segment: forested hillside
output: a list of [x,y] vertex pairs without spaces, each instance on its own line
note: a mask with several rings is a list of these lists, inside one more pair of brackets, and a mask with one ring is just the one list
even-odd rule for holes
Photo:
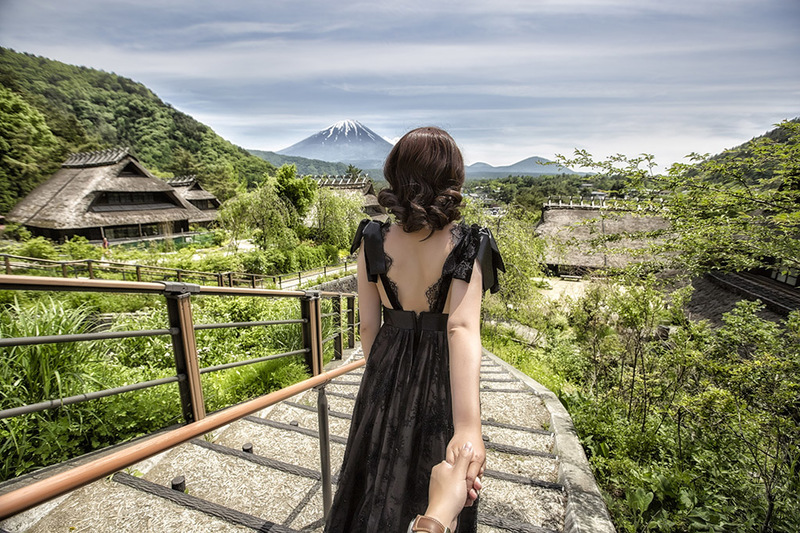
[[311,159],[295,156],[284,155],[269,151],[249,149],[249,153],[267,161],[277,167],[287,164],[296,166],[298,175],[343,175],[347,173],[348,165],[344,163],[334,162],[329,162],[315,159]]
[[116,146],[129,146],[146,167],[156,174],[165,177],[196,174],[203,185],[223,200],[231,197],[239,186],[251,188],[262,181],[264,174],[276,170],[272,164],[221,138],[210,128],[164,102],[144,85],[113,73],[62,63],[0,47],[0,214],[7,213],[14,204],[53,172],[70,152],[93,150]]

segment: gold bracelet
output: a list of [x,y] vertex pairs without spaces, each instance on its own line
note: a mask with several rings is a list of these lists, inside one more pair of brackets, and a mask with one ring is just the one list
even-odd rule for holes
[[414,532],[437,533],[451,533],[450,529],[442,524],[437,520],[431,517],[420,515],[418,515],[414,521],[411,528]]

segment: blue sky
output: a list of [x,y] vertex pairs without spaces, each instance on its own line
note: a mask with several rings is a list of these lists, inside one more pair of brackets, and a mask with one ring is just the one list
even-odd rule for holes
[[719,152],[765,132],[780,120],[800,116],[800,0],[472,0],[354,1],[282,0],[235,2],[172,0],[0,0],[0,45],[70,63],[111,71],[146,84],[165,101],[200,120],[234,143],[247,148],[278,151],[342,119],[356,119],[392,142],[413,127],[432,124],[448,129],[464,151],[467,161],[506,165],[534,155],[550,158],[581,148],[596,155],[652,153],[663,167],[692,152]]

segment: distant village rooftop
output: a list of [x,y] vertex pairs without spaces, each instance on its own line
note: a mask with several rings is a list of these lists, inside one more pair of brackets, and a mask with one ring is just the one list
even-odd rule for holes
[[360,193],[363,197],[363,209],[365,214],[373,218],[386,216],[385,209],[379,204],[372,179],[365,175],[354,176],[350,175],[312,175],[311,178],[317,181],[319,187],[330,189],[344,193]]

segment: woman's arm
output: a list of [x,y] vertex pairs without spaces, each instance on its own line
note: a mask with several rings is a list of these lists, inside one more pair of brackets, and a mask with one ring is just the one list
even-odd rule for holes
[[360,330],[360,338],[365,359],[369,356],[372,345],[380,327],[381,317],[381,302],[379,293],[376,284],[369,282],[366,265],[366,260],[364,254],[364,247],[362,243],[357,260],[357,284]]
[[447,461],[454,462],[456,451],[469,442],[473,443],[474,454],[467,472],[467,486],[472,488],[476,477],[483,474],[485,459],[485,449],[483,443],[481,428],[479,387],[480,383],[481,346],[480,331],[480,308],[483,291],[481,269],[477,260],[473,267],[473,272],[469,283],[455,278],[452,282],[450,311],[448,321],[448,330],[450,369],[450,380],[454,429],[454,435],[447,448]]

